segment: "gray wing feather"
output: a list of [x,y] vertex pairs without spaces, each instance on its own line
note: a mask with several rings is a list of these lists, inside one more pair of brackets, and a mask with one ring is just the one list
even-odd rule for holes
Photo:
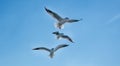
[[76,20],[72,19],[67,21],[70,23],[77,22],[81,20]]
[[61,48],[69,46],[70,45],[64,44],[60,44],[62,45],[58,45],[55,49],[55,51],[56,51]]
[[83,20],[82,17],[80,20],[72,19],[68,20],[69,23],[76,22]]
[[43,47],[40,47],[32,49],[35,50],[45,50],[49,52],[50,52],[50,49]]
[[73,43],[73,41],[70,37],[65,35],[66,36],[62,36],[63,38],[68,40]]
[[49,14],[54,18],[58,20],[59,21],[60,21],[64,18],[61,17],[56,13],[50,10],[45,7],[45,9],[47,12]]

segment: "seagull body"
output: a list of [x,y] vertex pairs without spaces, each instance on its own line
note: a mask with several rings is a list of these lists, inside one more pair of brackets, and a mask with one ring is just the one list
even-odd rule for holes
[[53,58],[54,54],[54,52],[61,48],[69,46],[66,44],[61,44],[57,46],[57,47],[49,49],[45,47],[40,47],[32,49],[35,50],[45,50],[51,53],[48,55],[51,57],[49,58]]
[[45,6],[45,9],[47,12],[49,14],[59,22],[55,23],[55,26],[60,29],[63,27],[63,24],[68,23],[78,22],[78,21],[82,20],[82,18],[79,20],[74,19],[70,19],[67,17],[63,18],[56,13],[52,11],[49,9],[48,10]]
[[67,40],[73,43],[75,43],[73,41],[69,36],[65,35],[63,34],[65,33],[60,33],[57,31],[52,33],[55,34],[57,36],[57,40],[58,39],[62,38]]

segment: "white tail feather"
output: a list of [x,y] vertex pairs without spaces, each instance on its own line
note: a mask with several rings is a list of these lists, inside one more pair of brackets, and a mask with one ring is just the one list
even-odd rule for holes
[[59,23],[56,23],[54,24],[55,28],[63,29],[64,27],[64,25],[60,25]]

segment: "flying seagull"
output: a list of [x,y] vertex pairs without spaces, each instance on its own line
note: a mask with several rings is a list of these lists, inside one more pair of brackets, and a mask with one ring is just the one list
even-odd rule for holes
[[39,47],[32,49],[35,50],[45,50],[51,53],[49,55],[51,59],[52,57],[53,59],[54,53],[54,52],[61,48],[69,46],[66,44],[61,44],[57,46],[57,47],[49,49],[45,47]]
[[66,35],[63,34],[65,33],[60,33],[58,31],[51,33],[54,34],[57,36],[57,40],[58,39],[62,38],[67,40],[73,43],[74,43],[72,39],[68,36]]
[[82,19],[82,18],[79,20],[74,19],[70,19],[67,17],[63,18],[56,13],[52,11],[49,9],[48,10],[45,6],[45,9],[47,12],[49,14],[59,22],[55,23],[55,26],[60,29],[63,28],[63,24],[67,23],[71,23],[81,21]]

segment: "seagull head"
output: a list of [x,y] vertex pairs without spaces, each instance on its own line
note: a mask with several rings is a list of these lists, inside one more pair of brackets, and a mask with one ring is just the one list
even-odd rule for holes
[[51,51],[54,51],[54,48],[51,48]]
[[65,17],[65,19],[70,19],[67,17]]

